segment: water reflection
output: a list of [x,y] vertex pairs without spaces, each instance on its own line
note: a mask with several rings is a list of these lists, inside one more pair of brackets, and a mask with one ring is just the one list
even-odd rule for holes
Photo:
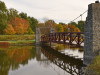
[[77,58],[83,60],[84,50],[84,48],[83,47],[79,47],[75,45],[69,45],[59,44],[55,44],[55,46],[51,46],[52,48],[64,54],[65,55],[69,55],[69,56]]
[[[48,46],[41,46],[43,47],[38,46],[34,47],[36,46],[6,46],[6,47],[4,46],[0,47],[0,75],[29,75],[27,74],[32,75],[82,75],[83,72],[82,71],[83,61],[79,59],[76,59],[72,57],[68,57],[70,56],[64,54],[59,51],[61,51],[65,50],[66,52],[69,48],[70,51],[70,47],[68,46],[60,45],[58,45],[52,48]],[[79,48],[75,48],[74,45],[72,51],[76,52]],[[61,46],[63,47],[60,47]]]
[[[62,54],[59,52],[55,50],[54,50],[48,46],[42,46],[40,50],[39,48],[38,51],[42,52],[44,55],[43,57],[42,55],[38,58],[42,58],[39,60],[37,57],[38,61],[41,61],[41,63],[44,63],[48,65],[49,63],[48,64],[46,59],[48,59],[48,61],[53,63],[58,66],[58,67],[62,69],[68,73],[70,73],[67,75],[82,75],[83,73],[82,69],[83,63],[83,61],[78,59],[76,59],[72,57],[70,57],[66,55]],[[41,54],[40,52],[39,54]]]
[[24,65],[28,64],[28,60],[30,59],[30,60],[34,58],[35,56],[35,52],[34,48],[36,47],[32,46],[11,46],[8,48],[9,47],[0,48],[0,75],[8,75],[10,69],[11,70],[15,70],[19,68],[20,66],[20,64],[24,66]]

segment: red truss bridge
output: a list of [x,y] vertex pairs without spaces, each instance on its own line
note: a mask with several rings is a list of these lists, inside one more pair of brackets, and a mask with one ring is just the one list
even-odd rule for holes
[[62,44],[70,44],[70,45],[74,44],[78,46],[84,46],[84,33],[82,32],[56,32],[58,33],[54,33],[46,34],[41,36],[41,42],[50,42]]

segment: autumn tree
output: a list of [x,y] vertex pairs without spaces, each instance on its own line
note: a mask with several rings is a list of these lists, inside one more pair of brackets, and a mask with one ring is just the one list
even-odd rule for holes
[[77,22],[79,23],[73,22],[67,24],[70,25],[74,25],[78,28],[77,31],[78,29],[82,32],[84,32],[84,29],[85,21],[81,21],[83,20],[79,21]]
[[61,22],[59,22],[59,24],[63,25],[67,25],[65,23]]
[[7,22],[12,25],[17,35],[18,34],[24,34],[29,32],[27,31],[29,26],[29,22],[27,20],[20,18],[16,17],[14,20]]
[[3,34],[3,30],[6,28],[7,24],[7,10],[6,6],[4,2],[0,1],[0,34]]
[[4,31],[4,34],[12,35],[16,33],[13,28],[12,25],[8,25]]
[[55,20],[47,20],[45,23],[46,28],[47,27],[51,27],[55,28],[56,24],[54,21]]
[[28,29],[28,34],[34,34],[34,33],[31,28],[30,26]]
[[80,32],[80,29],[74,25],[68,25],[68,32]]
[[62,25],[60,24],[56,24],[56,31],[59,32],[63,32],[64,30]]
[[63,25],[63,28],[64,32],[68,32],[68,25]]
[[45,24],[43,23],[37,23],[39,24],[35,27],[37,28],[41,27],[45,27]]

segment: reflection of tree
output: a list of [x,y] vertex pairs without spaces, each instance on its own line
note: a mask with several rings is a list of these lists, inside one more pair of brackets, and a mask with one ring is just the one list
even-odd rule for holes
[[21,49],[17,49],[9,51],[7,53],[10,59],[12,68],[14,70],[19,68],[19,64],[23,62],[27,62],[29,57],[30,57],[30,55],[29,50],[28,50],[24,48],[19,48]]
[[2,48],[2,51],[0,48],[0,75],[2,74],[3,75],[8,75],[8,73],[11,67],[12,70],[18,69],[19,68],[19,64],[26,65],[24,64],[28,64],[28,60],[34,58],[35,56],[35,47],[31,46],[24,46],[20,47],[16,46],[12,46],[7,49]]
[[33,46],[31,51],[30,52],[30,59],[34,58],[36,55],[36,50],[35,46]]
[[[66,48],[65,47],[64,45],[56,44],[56,45],[55,49],[57,50],[61,50]],[[68,48],[68,47],[67,46],[67,48]]]
[[6,51],[0,51],[0,75],[2,74],[3,75],[8,75],[8,72],[10,68],[10,64],[8,56],[5,52]]

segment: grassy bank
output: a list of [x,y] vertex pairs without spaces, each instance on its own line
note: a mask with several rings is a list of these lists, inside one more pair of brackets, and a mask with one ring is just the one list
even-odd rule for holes
[[[88,75],[92,74],[93,75],[100,75],[100,55],[96,57],[91,65],[88,65],[87,69],[87,73]],[[90,74],[88,74],[89,73],[90,71]]]
[[35,40],[23,40],[25,41],[22,40],[20,41],[0,41],[0,45],[2,46],[3,45],[34,45],[35,44]]
[[26,40],[35,40],[35,35],[0,35],[0,41],[13,41]]
[[35,35],[0,35],[0,45],[33,45],[35,42]]

